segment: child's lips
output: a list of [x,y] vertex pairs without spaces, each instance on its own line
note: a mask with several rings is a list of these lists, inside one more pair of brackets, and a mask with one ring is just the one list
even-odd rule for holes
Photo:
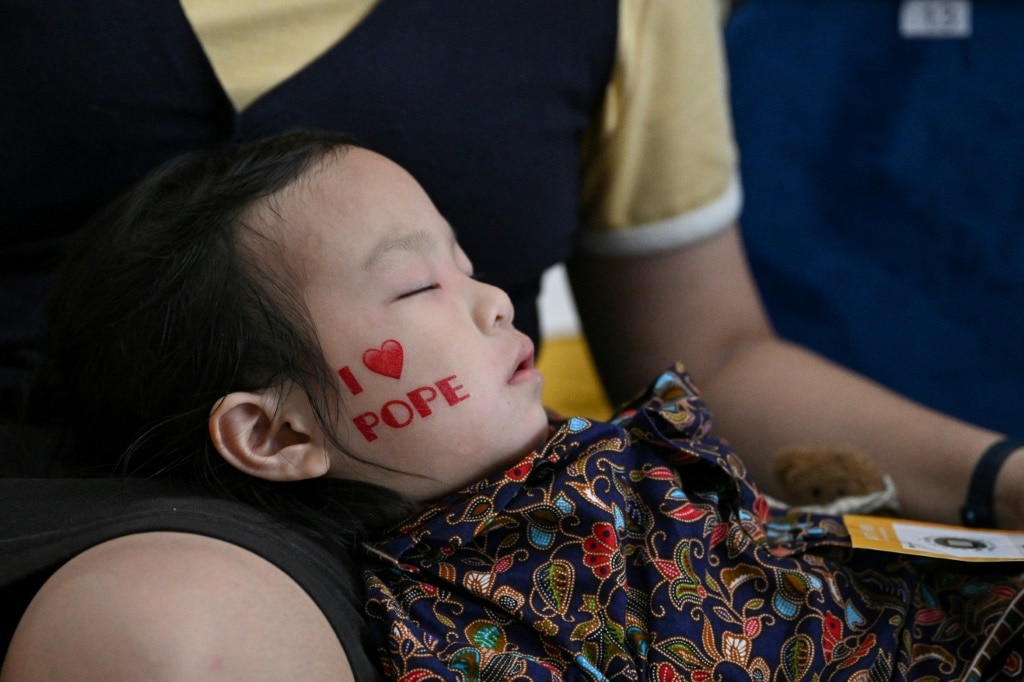
[[509,380],[509,384],[516,384],[535,380],[541,377],[540,372],[534,366],[534,347],[532,341],[525,337],[517,357],[517,363]]

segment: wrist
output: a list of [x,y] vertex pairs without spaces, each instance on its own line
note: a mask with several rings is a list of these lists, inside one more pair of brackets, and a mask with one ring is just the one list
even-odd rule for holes
[[1024,529],[1024,448],[1019,448],[1013,452],[1002,468],[996,483],[994,499],[995,518],[1000,528],[1011,529]]
[[[974,527],[997,528],[999,518],[1016,526],[1018,511],[1014,491],[1018,487],[1010,484],[1010,479],[1018,480],[1018,473],[1024,473],[1024,460],[1017,459],[1009,465],[1008,461],[1016,453],[1024,448],[1024,441],[1011,438],[1003,438],[988,447],[976,463],[970,478],[966,500],[961,510],[961,521],[965,526]],[[1013,475],[1001,475],[1005,469],[1013,469]]]

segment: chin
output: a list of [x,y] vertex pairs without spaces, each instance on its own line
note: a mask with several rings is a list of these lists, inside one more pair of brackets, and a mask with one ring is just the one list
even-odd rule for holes
[[547,442],[549,435],[549,425],[545,413],[543,421],[534,438],[528,447],[526,453],[542,448]]

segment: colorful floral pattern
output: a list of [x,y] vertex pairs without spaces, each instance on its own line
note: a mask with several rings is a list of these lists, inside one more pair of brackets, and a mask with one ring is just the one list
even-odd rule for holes
[[395,680],[461,680],[466,682],[566,680],[752,680],[756,681],[1016,679],[1022,672],[1023,581],[1013,576],[1014,564],[1001,565],[989,574],[957,564],[853,550],[839,518],[771,508],[746,477],[742,463],[725,443],[710,436],[709,412],[681,366],[659,377],[646,397],[609,424],[572,417],[560,424],[545,447],[498,477],[480,483],[426,511],[367,548],[371,559],[365,575],[370,620],[378,635],[384,669]]

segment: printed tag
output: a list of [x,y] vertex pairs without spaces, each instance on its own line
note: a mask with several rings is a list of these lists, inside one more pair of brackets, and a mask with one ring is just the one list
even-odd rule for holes
[[844,515],[843,520],[850,534],[853,546],[859,548],[976,562],[1024,561],[1024,533],[1010,531],[986,530],[881,517],[853,515]]
[[905,38],[970,38],[972,31],[971,0],[903,0],[900,5],[899,18],[899,27],[900,35]]

